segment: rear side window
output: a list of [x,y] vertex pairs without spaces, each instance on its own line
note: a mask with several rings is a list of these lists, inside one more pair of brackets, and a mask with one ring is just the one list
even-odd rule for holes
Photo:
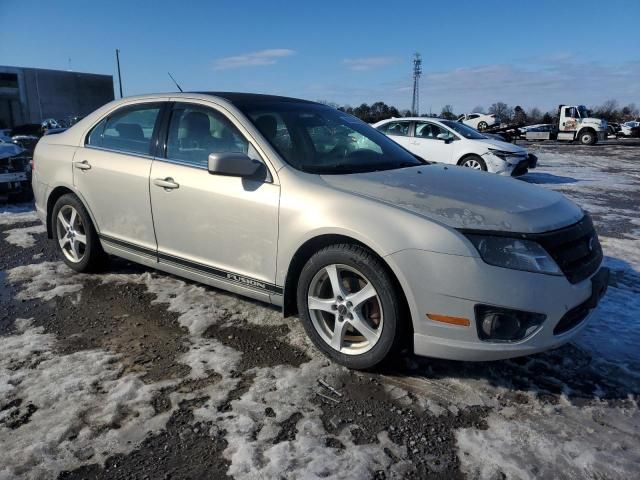
[[379,127],[378,126],[378,130],[388,135],[403,136],[409,136],[409,130],[410,122],[402,121],[404,122],[390,122],[386,124]]
[[208,164],[208,157],[211,153],[234,152],[247,153],[249,144],[245,138],[229,120],[220,113],[212,109],[193,105],[178,105],[173,109],[169,126],[166,157],[170,160],[174,160],[194,166],[206,168]]
[[101,122],[92,130],[87,139],[88,145],[130,153],[150,155],[151,141],[161,105],[155,104],[146,104],[133,107],[126,107],[116,112]]

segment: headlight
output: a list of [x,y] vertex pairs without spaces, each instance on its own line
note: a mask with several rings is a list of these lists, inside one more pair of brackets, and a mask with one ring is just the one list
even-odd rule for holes
[[494,155],[503,160],[506,161],[511,158],[519,158],[523,157],[523,153],[519,152],[512,152],[499,150],[497,149],[489,148],[489,153]]
[[503,237],[468,234],[467,237],[474,245],[485,262],[491,265],[518,270],[555,275],[562,275],[561,271],[555,262],[541,245],[536,242],[529,240]]

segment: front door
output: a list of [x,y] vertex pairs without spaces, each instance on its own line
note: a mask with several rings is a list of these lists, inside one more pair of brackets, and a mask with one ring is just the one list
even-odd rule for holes
[[[426,160],[441,163],[452,163],[454,144],[453,135],[445,129],[434,123],[430,122],[416,122],[414,135],[411,139],[411,150]],[[442,134],[446,135],[450,140],[446,141],[437,137]]]
[[94,217],[102,240],[115,244],[120,247],[154,256],[156,247],[149,195],[149,175],[152,163],[151,145],[162,105],[156,102],[152,103],[141,103],[120,108],[96,125],[87,136],[84,147],[79,148],[74,155],[73,164],[73,174],[74,184],[78,192],[84,199]]
[[200,280],[216,285],[220,282],[267,295],[280,291],[273,284],[275,277],[278,227],[279,186],[268,178],[252,179],[210,174],[208,168],[208,154],[233,151],[246,153],[255,158],[259,157],[252,145],[232,122],[221,112],[205,105],[185,103],[174,103],[167,128],[164,158],[155,158],[151,170],[151,201],[160,263],[198,275]]

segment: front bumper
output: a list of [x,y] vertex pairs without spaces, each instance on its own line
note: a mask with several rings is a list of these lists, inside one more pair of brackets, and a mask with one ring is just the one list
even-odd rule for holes
[[[477,257],[464,257],[417,250],[405,250],[388,256],[389,262],[397,267],[402,274],[401,281],[411,310],[414,332],[414,351],[417,355],[454,360],[473,361],[496,360],[532,354],[557,347],[569,341],[586,325],[591,314],[606,287],[602,280],[596,289],[592,285],[592,278],[597,277],[599,272],[576,284],[572,284],[563,276],[555,276],[512,270],[488,265]],[[474,307],[479,304],[488,305],[510,309],[544,314],[547,318],[535,332],[525,339],[515,342],[496,342],[479,340]],[[580,306],[587,306],[577,322],[561,333],[557,328],[561,321]],[[469,326],[448,324],[432,320],[427,317],[427,313],[469,319]]]

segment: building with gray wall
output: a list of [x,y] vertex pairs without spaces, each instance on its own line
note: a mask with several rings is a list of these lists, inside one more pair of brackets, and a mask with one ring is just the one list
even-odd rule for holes
[[67,120],[75,116],[83,116],[114,99],[113,80],[112,75],[106,75],[21,67],[0,66],[0,128],[8,128],[28,123],[41,123],[44,119],[51,118],[59,120]]

